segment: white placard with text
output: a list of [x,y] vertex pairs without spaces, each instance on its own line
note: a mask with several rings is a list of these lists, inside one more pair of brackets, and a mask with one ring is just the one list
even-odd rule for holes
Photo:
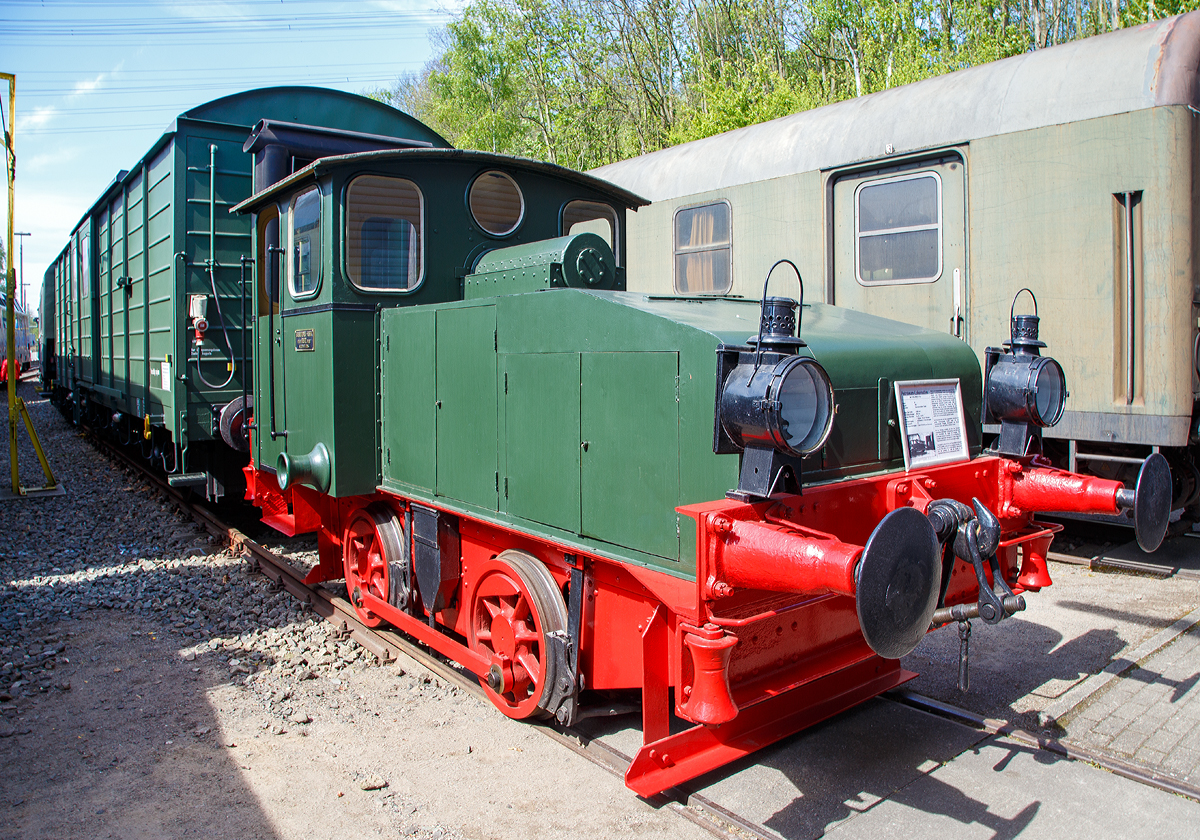
[[969,460],[969,452],[960,383],[958,379],[895,382],[895,391],[906,470],[939,464]]

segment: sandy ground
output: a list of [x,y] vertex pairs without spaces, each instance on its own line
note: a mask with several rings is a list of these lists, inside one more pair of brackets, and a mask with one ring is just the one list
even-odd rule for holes
[[620,780],[525,725],[514,723],[469,695],[445,687],[413,663],[345,669],[339,676],[292,682],[289,715],[282,718],[267,709],[269,684],[245,686],[229,680],[227,667],[215,657],[185,660],[177,639],[153,626],[107,612],[54,623],[76,658],[59,670],[72,686],[18,703],[19,714],[5,717],[16,732],[0,740],[0,838],[329,838],[416,837],[421,838],[712,837],[669,809],[655,809],[626,790]]

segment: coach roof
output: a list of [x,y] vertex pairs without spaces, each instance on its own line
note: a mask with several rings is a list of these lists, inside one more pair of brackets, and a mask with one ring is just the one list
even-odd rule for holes
[[1190,13],[1021,55],[761,123],[598,168],[591,173],[656,201],[777,177],[968,141],[979,138],[1167,105],[1198,107],[1197,70],[1200,59],[1200,11]]

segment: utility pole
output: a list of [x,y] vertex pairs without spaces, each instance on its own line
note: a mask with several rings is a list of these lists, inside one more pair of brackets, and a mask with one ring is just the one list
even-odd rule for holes
[[[27,315],[29,311],[25,291],[25,286],[23,274],[23,245],[24,239],[22,238],[19,247],[20,254],[19,258],[20,272],[19,280],[20,284],[20,302]],[[18,237],[27,237],[32,234],[28,232],[15,232],[14,236]]]
[[[15,75],[0,72],[0,80],[8,83],[8,107],[5,115],[3,98],[0,96],[0,124],[5,148],[4,167],[7,183],[7,264],[5,273],[6,311],[7,396],[12,497],[62,495],[65,491],[55,479],[41,446],[28,411],[22,399],[16,395],[16,384],[21,374],[15,360],[15,317],[14,304],[16,269],[12,266],[11,255],[13,245],[16,162],[14,143],[15,125]],[[18,418],[22,419],[40,462],[46,481],[43,487],[28,490],[21,485],[18,460]]]

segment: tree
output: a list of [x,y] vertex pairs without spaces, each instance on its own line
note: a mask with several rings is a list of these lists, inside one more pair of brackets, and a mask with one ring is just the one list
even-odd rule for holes
[[424,120],[458,146],[531,156],[583,169],[807,109],[1196,8],[1200,0],[471,0],[440,36],[438,57],[417,76],[401,78],[391,90],[372,93]]

